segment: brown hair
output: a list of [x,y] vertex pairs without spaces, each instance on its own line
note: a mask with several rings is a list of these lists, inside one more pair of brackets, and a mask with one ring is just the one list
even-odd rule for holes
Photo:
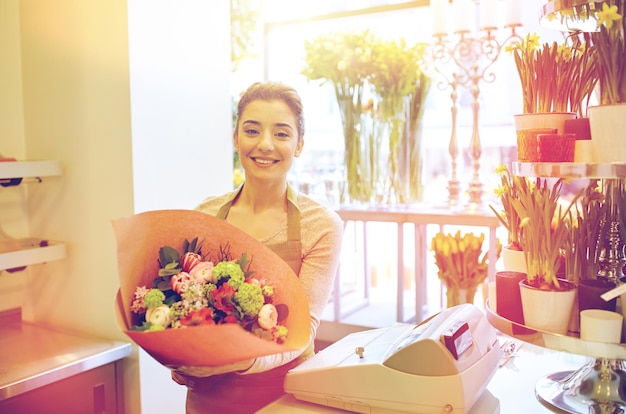
[[237,105],[237,112],[236,127],[238,128],[241,115],[249,103],[256,100],[280,100],[287,104],[295,116],[297,123],[299,142],[303,139],[305,129],[304,124],[303,105],[300,97],[297,92],[293,88],[277,82],[256,82],[250,86],[241,94],[240,99]]

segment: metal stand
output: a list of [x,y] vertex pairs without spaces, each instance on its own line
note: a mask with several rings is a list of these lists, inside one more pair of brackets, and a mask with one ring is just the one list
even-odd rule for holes
[[538,381],[535,390],[537,398],[542,404],[551,409],[555,408],[567,413],[576,414],[580,413],[601,414],[617,414],[626,412],[626,366],[624,360],[596,359],[591,361],[586,365],[575,371],[569,371],[553,373]]

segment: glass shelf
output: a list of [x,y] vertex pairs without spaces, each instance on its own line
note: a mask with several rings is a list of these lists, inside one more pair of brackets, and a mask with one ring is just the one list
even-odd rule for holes
[[486,309],[487,320],[498,330],[508,335],[528,343],[554,350],[595,358],[615,359],[626,360],[626,344],[616,344],[587,341],[581,339],[577,336],[569,335],[562,335],[538,330],[516,323],[505,318],[496,313],[487,304]]
[[581,339],[577,336],[561,335],[534,329],[511,321],[494,312],[487,301],[485,312],[489,323],[501,332],[525,342],[553,350],[591,357],[590,361],[576,370],[556,372],[538,380],[535,387],[535,395],[540,402],[549,408],[556,408],[563,413],[623,413],[626,409],[626,401],[622,392],[626,387],[626,344],[617,344],[587,341]]
[[626,163],[575,163],[571,162],[553,163],[542,163],[544,162],[535,163],[513,162],[512,167],[512,174],[517,176],[540,177],[567,178],[574,179],[578,178],[585,179],[622,179],[626,178]]

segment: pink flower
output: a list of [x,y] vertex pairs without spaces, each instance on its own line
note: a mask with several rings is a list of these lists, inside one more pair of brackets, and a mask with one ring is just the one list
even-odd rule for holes
[[258,322],[260,327],[266,330],[269,330],[273,328],[277,325],[278,313],[276,307],[272,304],[266,304],[261,307],[258,316]]
[[182,256],[181,261],[181,265],[183,272],[190,272],[196,265],[202,261],[202,257],[197,253],[191,252],[187,252]]
[[173,290],[178,293],[181,294],[187,289],[189,285],[191,280],[191,276],[186,272],[182,272],[173,276],[170,280],[170,285]]
[[212,271],[214,266],[212,262],[203,261],[198,263],[194,266],[190,272],[191,278],[201,285],[211,280],[212,276]]

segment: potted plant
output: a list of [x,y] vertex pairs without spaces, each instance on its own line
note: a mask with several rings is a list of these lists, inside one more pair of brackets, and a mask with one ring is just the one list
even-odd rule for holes
[[[435,261],[438,267],[438,277],[446,288],[447,308],[464,303],[472,303],[477,289],[486,279],[488,275],[488,251],[483,252],[482,246],[484,239],[484,233],[477,236],[470,232],[462,235],[458,230],[455,235],[438,232],[431,242],[431,248],[434,253]],[[497,257],[499,257],[502,245],[497,240]]]
[[[522,88],[523,106],[523,113],[514,116],[518,136],[518,156],[521,161],[541,161],[540,154],[546,159],[560,162],[562,155],[552,156],[546,154],[556,152],[568,155],[563,161],[573,161],[576,135],[565,135],[565,123],[585,114],[586,108],[597,81],[596,66],[593,58],[594,48],[577,35],[569,35],[563,43],[554,42],[540,44],[538,34],[528,34],[522,41],[512,43],[507,49],[513,54]],[[559,134],[558,136],[544,137],[545,143],[538,142],[540,134]],[[540,145],[543,151],[536,150]]]
[[626,11],[626,0],[610,0],[602,3],[601,9],[595,11],[595,16],[598,26],[598,30],[590,34],[595,50],[595,55],[598,67],[600,105],[589,108],[589,117],[594,157],[595,162],[626,162],[626,149],[622,143],[623,132],[626,128],[626,42],[624,37],[626,30],[626,19],[623,17]]
[[489,206],[505,229],[507,230],[507,243],[504,247],[502,252],[504,268],[508,271],[526,273],[526,261],[523,251],[522,236],[525,229],[520,226],[521,219],[517,211],[513,205],[513,200],[517,200],[519,191],[525,192],[529,184],[528,180],[524,177],[513,176],[508,168],[505,164],[501,163],[496,169],[496,173],[500,176],[500,183],[494,191],[502,205],[502,209],[498,210],[492,205]]
[[520,289],[524,320],[526,325],[533,328],[562,334],[566,333],[576,294],[576,285],[557,276],[563,263],[562,253],[568,239],[568,228],[562,224],[582,193],[576,194],[565,209],[559,200],[563,182],[560,178],[550,185],[547,179],[537,178],[533,184],[521,188],[516,199],[512,200],[513,206],[521,218],[520,226],[525,228],[522,243],[526,253],[527,278],[520,283]]

